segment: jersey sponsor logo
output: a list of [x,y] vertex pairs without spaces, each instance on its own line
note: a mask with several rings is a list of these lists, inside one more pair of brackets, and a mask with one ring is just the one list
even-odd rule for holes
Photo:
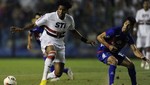
[[57,21],[55,27],[58,28],[65,28],[66,27],[66,23],[58,22]]
[[149,17],[149,14],[143,14],[142,17],[145,18]]

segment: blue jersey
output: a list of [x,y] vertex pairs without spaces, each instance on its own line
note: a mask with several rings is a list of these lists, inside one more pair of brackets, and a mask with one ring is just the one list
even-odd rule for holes
[[34,29],[30,30],[31,34],[33,34],[38,44],[40,45],[40,40],[39,39],[44,30],[44,28],[42,27],[37,27],[39,26],[35,27]]
[[[110,29],[106,31],[106,38],[105,39],[108,44],[109,42],[109,44],[114,46],[117,47],[118,50],[117,53],[127,44],[129,45],[134,44],[134,42],[133,38],[132,38],[130,33],[123,33],[122,31],[122,27],[114,27],[110,28]],[[102,44],[101,43],[98,49],[100,51],[101,50],[105,51],[109,51],[109,49],[105,46]]]

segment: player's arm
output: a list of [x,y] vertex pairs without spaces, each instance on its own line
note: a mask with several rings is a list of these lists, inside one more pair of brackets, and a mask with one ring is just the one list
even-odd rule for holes
[[104,45],[111,51],[117,51],[117,48],[114,46],[106,42],[105,37],[106,39],[106,32],[103,32],[103,33],[97,36],[97,40]]
[[27,49],[30,50],[31,50],[32,46],[32,42],[31,44],[32,41],[32,37],[33,39],[32,34],[31,32],[28,32],[27,41]]
[[74,30],[70,30],[70,31],[74,36],[76,38],[81,40],[82,42],[93,45],[94,47],[95,43],[94,41],[91,41],[82,36],[75,28]]
[[37,26],[41,26],[46,24],[44,23],[46,23],[48,18],[47,19],[47,14],[45,14],[45,15],[34,21],[31,21],[33,22],[28,24],[22,28],[14,26],[13,25],[10,29],[11,32],[20,32],[33,29],[34,28]]
[[30,23],[26,25],[22,28],[14,26],[11,26],[10,29],[11,32],[20,32],[33,29],[35,26],[36,28],[36,24],[34,23]]
[[147,61],[149,60],[145,57],[143,55],[138,49],[135,44],[131,44],[130,46],[135,56],[145,61]]

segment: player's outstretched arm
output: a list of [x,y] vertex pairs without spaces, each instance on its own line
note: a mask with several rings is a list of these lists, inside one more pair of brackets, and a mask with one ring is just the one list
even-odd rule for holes
[[26,26],[22,28],[14,26],[12,26],[11,25],[10,30],[12,33],[16,32],[20,32],[33,29],[36,25],[33,23],[29,24],[26,25]]
[[144,56],[143,55],[137,48],[135,44],[134,44],[130,45],[130,46],[135,56],[143,60],[148,62],[149,64],[150,62],[150,60],[149,60]]
[[71,30],[72,34],[73,32],[74,37],[78,38],[79,39],[83,42],[88,44],[92,44],[90,45],[95,46],[95,41],[89,40],[84,37],[76,30]]

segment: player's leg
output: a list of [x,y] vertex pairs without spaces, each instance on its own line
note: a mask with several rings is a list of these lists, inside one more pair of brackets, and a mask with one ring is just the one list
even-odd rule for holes
[[46,51],[47,57],[44,63],[44,67],[42,80],[40,84],[41,85],[46,85],[47,81],[47,77],[49,70],[50,65],[51,67],[52,62],[54,59],[56,55],[56,53],[55,49],[53,45],[50,45],[45,48],[46,49],[45,53]]
[[74,78],[74,76],[72,70],[69,68],[64,68],[64,71],[63,72],[67,74],[70,80],[73,80]]
[[[63,69],[62,67],[61,70],[60,68],[61,74],[64,73],[66,73],[68,75],[69,79],[73,79],[73,74],[70,68],[64,68],[65,58],[65,47],[60,48],[62,49],[58,48],[59,50],[57,54],[57,58],[55,60],[56,64],[57,62],[61,62],[61,63],[59,66],[61,66],[61,68],[62,66],[61,64],[64,64],[63,65]],[[59,67],[55,66],[58,67],[54,69],[56,69]],[[58,71],[58,73],[59,73],[59,72]]]
[[54,60],[54,70],[55,68],[54,72],[48,74],[47,79],[52,78],[57,78],[61,76],[63,72],[65,60],[65,48],[61,47],[62,48],[56,47],[57,51],[57,55]]
[[[150,59],[150,47],[147,47],[146,50],[146,58],[149,59]],[[146,62],[144,69],[149,70],[150,68],[150,67],[149,63]]]
[[132,84],[133,85],[137,85],[136,76],[136,72],[135,67],[133,63],[134,62],[131,62],[129,58],[125,57],[121,64],[120,65],[127,67],[128,71],[128,73],[130,77]]
[[[146,55],[145,48],[144,50],[146,38],[141,36],[139,32],[137,36],[139,36],[137,38],[136,45],[138,49],[139,49],[142,54],[143,52],[143,55]],[[145,65],[146,62],[142,60],[141,62],[141,66],[142,68],[146,66]]]
[[108,70],[109,78],[109,85],[113,85],[114,83],[115,72],[118,62],[118,61],[110,52],[102,51],[98,51],[97,54],[98,59],[102,62],[108,65],[109,65],[109,72]]
[[114,84],[114,80],[116,68],[118,63],[118,60],[113,56],[109,56],[107,60],[107,64],[109,65],[109,72],[108,70],[109,74],[109,85],[113,85]]
[[[54,67],[53,63],[50,67],[49,71],[52,72],[54,71]],[[43,57],[44,63],[47,57],[46,55],[43,55]]]
[[[146,43],[145,47],[146,51],[146,58],[149,59],[150,59],[150,35],[149,32],[146,38]],[[146,62],[145,67],[146,70],[150,69],[149,63]]]

